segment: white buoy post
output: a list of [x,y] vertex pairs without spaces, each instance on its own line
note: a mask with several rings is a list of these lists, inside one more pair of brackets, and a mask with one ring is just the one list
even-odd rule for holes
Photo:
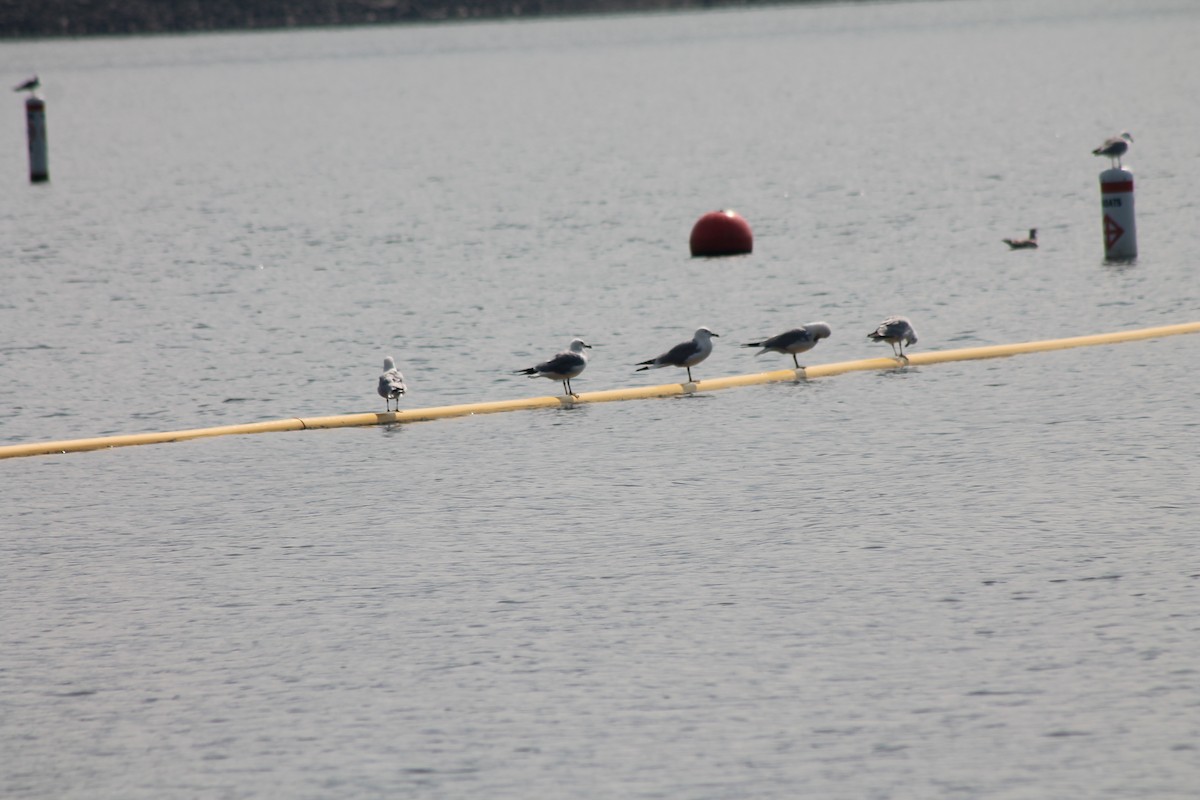
[[26,100],[26,113],[28,140],[30,173],[30,182],[35,183],[48,181],[49,177],[48,168],[48,155],[45,110],[45,103],[41,98],[31,95]]
[[1134,197],[1134,180],[1132,172],[1124,168],[1112,168],[1102,172],[1100,176],[1105,254],[1106,260],[1132,260],[1137,258],[1137,242]]

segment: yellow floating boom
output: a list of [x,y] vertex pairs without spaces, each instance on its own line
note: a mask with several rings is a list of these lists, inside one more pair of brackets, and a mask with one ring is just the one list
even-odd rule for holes
[[297,418],[195,429],[0,446],[0,459],[180,441],[219,436],[329,428],[355,427],[412,422],[508,411],[568,407],[579,404],[666,397],[739,387],[826,377],[854,371],[883,370],[956,361],[977,360],[1080,347],[1112,344],[1200,332],[1200,322],[1181,324],[1059,339],[909,354],[906,359],[891,357],[875,358],[682,383],[590,392],[571,397],[541,397],[477,403],[380,413],[362,413],[309,418]]

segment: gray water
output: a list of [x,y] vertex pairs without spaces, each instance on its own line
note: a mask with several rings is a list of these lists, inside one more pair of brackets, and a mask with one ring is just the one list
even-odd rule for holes
[[[1200,786],[1200,559],[1197,555],[1200,338],[1184,337],[641,401],[373,428],[247,436],[0,462],[0,795],[9,798],[790,798],[1194,798]],[[15,443],[383,409],[373,389],[384,355],[394,355],[409,380],[408,408],[553,393],[557,384],[512,375],[582,336],[595,346],[577,392],[680,380],[678,370],[632,371],[703,323],[722,335],[697,379],[788,365],[735,346],[816,319],[833,326],[807,364],[887,354],[864,337],[888,313],[912,318],[924,351],[1104,332],[1200,320],[1196,183],[1200,180],[1200,5],[1180,0],[1033,3],[954,0],[458,25],[0,44],[0,72],[12,83],[39,71],[48,107],[51,183],[29,187],[19,98],[0,127],[0,442]],[[1094,146],[1124,129],[1133,132],[1141,258],[1134,264],[1104,263]],[[688,258],[687,235],[701,213],[733,207],[754,226],[755,253],[721,261]],[[1041,249],[1010,253],[999,239],[1040,227]]]

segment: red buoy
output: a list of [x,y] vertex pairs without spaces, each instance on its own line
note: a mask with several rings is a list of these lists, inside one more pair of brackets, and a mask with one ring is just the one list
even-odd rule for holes
[[744,218],[732,210],[724,210],[706,213],[696,222],[691,232],[690,247],[692,256],[719,256],[745,254],[752,252],[753,245],[751,228]]

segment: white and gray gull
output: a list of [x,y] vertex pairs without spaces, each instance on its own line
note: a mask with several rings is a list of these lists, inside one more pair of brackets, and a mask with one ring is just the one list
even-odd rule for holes
[[519,370],[514,374],[523,374],[532,377],[541,377],[561,381],[566,395],[575,396],[569,381],[583,372],[587,365],[588,355],[584,350],[592,348],[581,339],[575,338],[570,343],[567,350],[558,353],[548,360],[523,370]]
[[690,367],[702,362],[712,353],[713,345],[710,338],[720,336],[706,327],[701,327],[696,330],[692,339],[678,344],[666,352],[637,364],[638,371],[673,366],[687,369],[688,383],[693,382]]
[[[909,320],[905,317],[899,316],[893,316],[882,321],[875,330],[866,335],[875,342],[883,341],[892,345],[893,353],[904,359],[904,344],[912,345],[918,341],[917,335]],[[897,345],[899,345],[899,351],[897,354]]]
[[1121,157],[1127,153],[1133,141],[1131,134],[1127,131],[1109,138],[1099,147],[1091,151],[1094,156],[1109,157],[1112,168],[1121,168]]
[[823,322],[812,322],[760,341],[744,344],[743,347],[757,347],[762,348],[755,356],[768,352],[774,352],[782,354],[791,354],[795,365],[797,369],[801,368],[796,357],[800,353],[810,351],[822,338],[827,338],[832,334],[829,325]]
[[40,80],[36,74],[31,77],[17,86],[13,87],[13,91],[17,92],[26,91],[33,93],[40,87]]
[[406,393],[406,387],[403,376],[396,366],[393,358],[389,356],[384,359],[384,371],[379,377],[377,390],[379,395],[385,398],[387,402],[387,410],[391,411],[391,400],[396,400],[396,410],[399,411],[399,397]]

